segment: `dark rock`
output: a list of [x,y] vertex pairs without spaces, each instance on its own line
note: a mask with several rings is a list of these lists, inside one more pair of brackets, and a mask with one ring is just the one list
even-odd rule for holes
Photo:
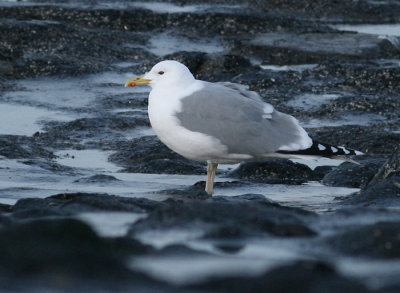
[[67,166],[61,165],[52,160],[39,158],[37,160],[36,158],[34,159],[21,160],[21,163],[27,165],[39,167],[45,170],[47,170],[55,173],[68,174],[72,175],[77,173],[75,169]]
[[[14,70],[7,72],[6,76],[24,77],[54,74],[67,74],[71,76],[108,69],[112,63],[122,59],[137,57],[135,59],[148,58],[152,55],[140,48],[139,43],[144,43],[144,39],[140,35],[131,32],[110,30],[98,30],[94,34],[90,27],[101,16],[90,11],[80,11],[80,13],[73,9],[47,6],[41,7],[0,7],[0,14],[9,16],[6,21],[2,21],[0,28],[2,40],[2,48],[15,47],[14,57],[11,64]],[[125,42],[127,36],[134,37],[137,45],[133,48],[129,46],[122,46],[120,42]],[[118,21],[118,12],[109,10],[109,15],[103,17],[112,20],[109,26]],[[13,45],[18,42],[18,46]]]
[[159,202],[145,198],[132,198],[100,194],[73,193],[68,194],[60,194],[51,196],[45,199],[53,200],[58,200],[67,204],[75,202],[78,203],[87,204],[95,208],[117,211],[124,211],[139,212],[138,208],[146,211],[155,209],[164,205]]
[[17,146],[8,142],[2,141],[1,144],[0,154],[3,156],[10,158],[20,158],[33,156],[31,155],[33,154],[22,147],[21,146]]
[[327,244],[336,250],[352,255],[373,257],[378,258],[400,258],[400,222],[381,222],[371,225],[363,226],[341,234],[330,237],[326,240]]
[[[139,117],[119,116],[111,117],[103,114],[101,117],[82,118],[69,122],[62,122],[54,123],[54,125],[48,125],[45,132],[39,132],[34,137],[34,141],[38,143],[57,148],[70,148],[78,144],[79,148],[93,148],[109,150],[110,148],[115,147],[119,140],[121,140],[121,131],[128,131],[140,127],[146,127],[150,125],[147,117]],[[87,141],[83,146],[82,141]]]
[[323,177],[323,184],[331,186],[340,186],[354,188],[358,188],[367,184],[373,177],[379,167],[386,159],[373,157],[367,159],[355,157],[357,158],[353,158],[358,161],[360,165],[348,162],[342,164],[335,168],[330,172]]
[[376,172],[375,176],[370,180],[366,186],[366,189],[375,185],[390,177],[395,176],[399,176],[400,178],[400,147],[397,148],[397,149],[385,163],[379,168],[378,172]]
[[169,149],[154,136],[147,136],[136,139],[131,142],[120,145],[118,151],[109,157],[110,161],[115,163],[124,167],[126,172],[146,173],[183,174],[205,174],[205,168],[204,164],[188,160]]
[[50,159],[54,158],[54,154],[51,152],[45,149],[40,145],[34,142],[29,138],[23,136],[7,135],[0,135],[0,155],[10,159],[16,159],[37,158],[41,157],[43,158]]
[[12,220],[8,217],[4,215],[0,212],[0,230],[6,227],[8,227],[12,224]]
[[351,204],[349,203],[356,204],[370,205],[383,206],[398,206],[400,203],[400,176],[393,176],[370,187],[360,193],[355,195],[347,200],[344,201],[344,203]]
[[302,19],[317,19],[321,21],[332,20],[341,21],[344,23],[351,23],[356,20],[360,23],[368,23],[369,19],[374,18],[377,23],[389,22],[393,21],[395,22],[400,12],[400,5],[396,2],[388,1],[382,2],[356,1],[326,2],[323,0],[318,0],[310,2],[306,0],[298,0],[294,1],[290,0],[276,0],[272,1],[250,0],[251,5],[257,9],[261,9],[266,12],[275,13],[280,13],[289,16],[299,17]]
[[366,288],[358,282],[339,275],[332,267],[327,264],[316,261],[300,261],[293,264],[279,267],[265,273],[260,276],[252,277],[245,277],[239,276],[220,278],[215,277],[200,284],[191,286],[193,288],[215,292],[265,292],[266,289],[269,292],[327,292],[337,292],[338,290],[342,292],[369,292]]
[[204,233],[204,237],[213,238],[239,238],[257,235],[296,236],[312,236],[316,233],[305,225],[307,221],[314,218],[315,214],[298,209],[283,207],[276,203],[272,203],[268,200],[262,201],[257,196],[254,203],[249,196],[244,200],[232,200],[228,196],[226,201],[222,201],[220,196],[215,201],[212,197],[207,202],[201,201],[167,201],[167,205],[150,213],[148,217],[139,221],[132,226],[131,233],[135,234],[142,231],[155,230],[178,229],[200,230]]
[[[242,194],[244,195],[232,196],[234,197],[220,196],[213,196],[212,199],[215,202],[219,202],[236,203],[240,204],[247,203],[256,203],[265,204],[265,203],[273,205],[280,206],[278,203],[268,198],[261,194]],[[300,209],[299,212],[301,211]]]
[[224,253],[229,254],[234,254],[238,253],[244,249],[245,247],[246,246],[242,244],[228,243],[222,243],[214,245],[215,248]]
[[[134,240],[128,239],[109,239],[101,238],[94,233],[89,226],[79,221],[70,219],[61,220],[40,220],[12,226],[7,229],[0,231],[0,248],[2,252],[0,256],[0,278],[8,283],[8,287],[30,288],[30,286],[50,288],[54,290],[62,290],[80,292],[88,286],[87,293],[112,287],[117,291],[128,286],[139,289],[145,285],[149,288],[160,286],[158,282],[140,273],[134,273],[125,266],[126,257],[150,252],[150,248]],[[4,282],[0,287],[4,288]]]
[[[72,121],[39,121],[43,128],[32,136],[0,135],[0,174],[5,186],[0,190],[3,198],[23,198],[13,206],[0,205],[0,292],[11,292],[186,292],[369,292],[367,288],[338,274],[333,268],[336,258],[357,256],[380,262],[399,258],[398,239],[399,174],[390,162],[365,189],[376,162],[387,157],[378,155],[351,158],[361,162],[361,166],[345,164],[334,170],[329,167],[318,167],[313,171],[289,161],[279,161],[243,166],[237,171],[240,181],[215,183],[216,192],[234,193],[235,186],[245,187],[250,181],[268,183],[298,183],[325,178],[334,185],[361,186],[362,191],[331,202],[318,199],[304,208],[322,210],[320,217],[303,209],[283,206],[258,194],[211,197],[204,192],[204,181],[182,189],[156,191],[158,198],[171,197],[162,202],[141,198],[125,198],[103,194],[61,194],[43,199],[32,197],[43,191],[41,181],[56,178],[58,185],[78,178],[77,187],[93,183],[121,185],[115,178],[103,175],[81,175],[79,169],[56,164],[54,153],[65,149],[92,149],[117,152],[109,158],[129,172],[188,174],[206,174],[205,166],[177,156],[154,137],[127,140],[149,126],[146,110],[148,92],[124,91],[113,77],[146,72],[161,59],[173,59],[185,63],[197,78],[213,81],[232,81],[247,85],[278,110],[291,114],[306,124],[331,123],[339,126],[310,128],[309,133],[318,140],[335,145],[342,145],[371,154],[390,154],[399,145],[400,73],[399,38],[341,32],[330,26],[336,23],[396,24],[400,13],[399,1],[254,0],[246,1],[171,0],[166,4],[173,9],[196,7],[197,11],[160,12],[134,7],[133,1],[93,1],[82,3],[42,0],[39,4],[14,1],[0,5],[0,103],[11,103],[64,113],[79,118]],[[278,262],[279,267],[257,276],[227,275],[176,287],[130,270],[125,266],[137,257],[167,257],[173,270],[174,260],[182,256],[228,257],[242,260],[241,250],[251,246],[254,238],[277,241],[285,236],[283,249],[295,246],[300,257],[318,259],[290,264]],[[84,223],[64,218],[88,211],[122,211],[150,215],[132,225],[131,236],[186,230],[194,242],[199,240],[215,247],[217,254],[179,244],[156,250],[130,238],[101,238]],[[113,78],[98,83],[99,76],[82,76],[83,86],[73,98],[78,99],[88,91],[96,96],[94,101],[82,107],[70,100],[72,105],[48,103],[41,99],[23,97],[34,87],[25,86],[24,79],[41,84],[45,75],[54,87],[72,77],[106,71],[111,71]],[[291,107],[288,101],[307,94],[335,94],[339,97],[306,109]],[[377,292],[398,292],[398,281],[380,277]],[[161,57],[150,53],[166,35],[172,43],[164,52],[176,52]],[[369,285],[376,276],[373,267],[361,282]],[[282,68],[264,67],[257,64],[302,65],[306,66]],[[197,42],[206,46],[193,47]],[[304,205],[296,201],[292,205]]]
[[236,169],[230,172],[229,177],[238,178],[251,181],[252,182],[257,182],[273,184],[301,184],[311,180],[316,180],[316,177],[311,169],[305,165],[287,160],[270,160],[263,162],[255,162],[243,163]]
[[238,55],[223,55],[216,54],[212,55],[207,55],[205,59],[195,72],[196,76],[201,79],[211,81],[230,81],[234,77],[240,74],[244,74],[252,70],[259,70],[256,67],[251,65],[250,61],[246,58],[242,56]]
[[27,198],[19,200],[12,208],[12,216],[18,218],[35,218],[47,216],[61,216],[70,215],[82,212],[93,211],[118,211],[138,213],[142,213],[148,210],[152,210],[163,205],[162,203],[143,198],[130,198],[114,196],[103,194],[94,194],[76,193],[74,194],[59,194],[42,199],[38,198]]
[[[175,199],[184,200],[205,200],[211,198],[205,191],[205,187],[206,183],[205,181],[198,181],[194,185],[181,189],[172,189],[162,190],[156,193],[167,195]],[[222,182],[214,182],[214,194],[212,197],[214,201],[215,200],[222,198],[215,195],[219,192],[217,191],[224,188],[233,188],[247,185],[250,183],[235,181],[224,181]],[[235,199],[241,196],[233,197],[231,199]],[[261,195],[264,199],[266,198]]]
[[[200,181],[191,186],[187,187],[183,189],[169,189],[160,191],[157,193],[164,194],[170,196],[174,199],[185,200],[205,200],[211,198],[211,195],[207,194],[205,191],[205,181]],[[213,187],[217,186],[216,182]]]
[[[343,58],[369,58],[382,56],[388,54],[388,50],[381,51],[388,44],[378,36],[367,34],[358,34],[349,32],[333,33],[305,33],[301,34],[295,33],[290,33],[274,32],[261,34],[250,40],[251,51],[258,53],[262,59],[269,63],[276,64],[291,64],[314,63],[328,56],[339,55]],[[392,45],[392,49],[395,54],[391,57],[399,56],[400,50]]]
[[114,176],[102,174],[96,174],[98,175],[89,176],[91,177],[81,178],[76,180],[73,182],[82,183],[104,183],[120,181],[120,180],[114,177]]
[[195,162],[191,162],[176,154],[176,158],[167,158],[153,159],[149,161],[135,164],[124,169],[125,172],[134,173],[139,173],[176,174],[198,174],[204,173],[204,166]]
[[369,176],[369,180],[364,183],[362,191],[349,198],[344,199],[342,203],[349,204],[357,204],[377,206],[398,206],[400,202],[400,149],[394,152],[391,157],[379,167],[379,165],[375,167],[375,171],[373,172],[374,176]]
[[161,256],[171,256],[175,257],[192,255],[193,256],[209,256],[213,254],[207,252],[193,249],[185,245],[176,244],[172,244],[165,247],[159,250],[155,251],[154,255]]
[[6,204],[1,204],[0,202],[0,213],[6,213],[11,211],[11,207],[13,206]]
[[308,130],[312,137],[318,138],[319,141],[334,145],[343,145],[347,147],[361,151],[367,154],[391,154],[398,146],[400,139],[400,134],[385,130],[383,126],[376,125],[372,126],[345,125],[340,127],[326,127],[311,129]]
[[314,174],[318,180],[321,180],[328,174],[333,170],[336,169],[332,166],[318,166],[313,170],[314,172]]

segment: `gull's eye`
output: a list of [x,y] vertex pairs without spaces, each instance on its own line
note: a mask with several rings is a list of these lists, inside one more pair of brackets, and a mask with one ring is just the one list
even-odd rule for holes
[[163,75],[164,73],[164,71],[159,71],[158,73],[159,75]]

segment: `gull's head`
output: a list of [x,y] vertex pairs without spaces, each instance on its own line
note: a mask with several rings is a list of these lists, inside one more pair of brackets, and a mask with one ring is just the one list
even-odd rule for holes
[[183,64],[179,62],[171,60],[166,60],[160,62],[153,66],[151,70],[144,75],[132,78],[125,83],[125,86],[130,87],[146,84],[154,88],[159,86],[168,87],[183,86],[189,84],[195,80],[193,76],[187,67]]

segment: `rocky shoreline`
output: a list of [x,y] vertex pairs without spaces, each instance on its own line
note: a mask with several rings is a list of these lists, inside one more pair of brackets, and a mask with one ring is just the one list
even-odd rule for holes
[[[397,292],[400,287],[400,217],[398,213],[400,190],[400,36],[368,34],[342,30],[339,25],[382,24],[399,26],[400,5],[399,1],[230,1],[108,2],[44,1],[0,1],[0,108],[19,106],[22,120],[38,109],[57,118],[42,120],[38,129],[25,126],[0,134],[0,292],[264,292],[265,288],[272,292]],[[216,182],[217,196],[211,197],[203,193],[204,182],[172,189],[166,180],[150,193],[137,184],[133,186],[113,173],[87,171],[63,163],[61,152],[95,150],[107,154],[107,161],[118,167],[120,174],[165,174],[191,176],[205,174],[205,166],[181,157],[169,150],[149,131],[146,92],[125,91],[121,82],[132,75],[142,73],[161,59],[174,59],[185,63],[198,78],[211,81],[232,81],[247,85],[279,110],[296,116],[314,138],[327,143],[346,146],[365,152],[366,156],[354,158],[360,165],[347,162],[337,166],[308,167],[301,162],[272,160],[261,163],[248,163],[219,172],[220,182]],[[306,205],[289,204],[270,198],[269,186],[292,186],[307,187],[310,181],[325,187],[355,189],[326,203],[320,211]],[[105,186],[114,186],[132,191],[133,197],[101,192]],[[64,181],[69,183],[63,192],[57,192]],[[242,191],[259,185],[256,193]],[[12,129],[12,125],[4,125],[2,131]],[[24,182],[36,183],[34,188]]]

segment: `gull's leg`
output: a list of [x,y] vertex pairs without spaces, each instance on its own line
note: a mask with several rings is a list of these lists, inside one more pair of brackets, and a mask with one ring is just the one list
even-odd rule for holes
[[218,164],[216,163],[208,162],[207,171],[207,178],[205,190],[207,194],[212,195],[213,193],[213,186],[216,172]]

